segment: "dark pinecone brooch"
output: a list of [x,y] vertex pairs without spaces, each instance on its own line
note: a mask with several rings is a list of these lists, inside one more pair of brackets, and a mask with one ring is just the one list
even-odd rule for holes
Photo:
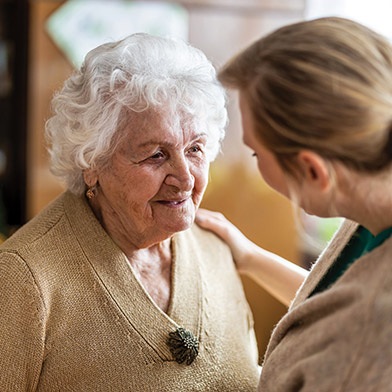
[[182,364],[185,360],[187,365],[189,365],[194,361],[198,354],[199,343],[196,337],[189,331],[183,328],[177,328],[175,332],[170,332],[169,336],[167,343],[169,346],[171,352],[177,363]]

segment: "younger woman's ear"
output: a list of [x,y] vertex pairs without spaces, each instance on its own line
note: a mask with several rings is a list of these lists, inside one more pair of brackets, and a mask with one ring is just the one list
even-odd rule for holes
[[93,187],[98,181],[98,176],[96,171],[91,169],[87,169],[83,171],[83,176],[85,184],[89,187]]
[[304,176],[304,178],[310,185],[315,186],[321,191],[325,191],[329,189],[331,184],[331,179],[329,170],[327,162],[321,156],[314,152],[307,150],[303,150],[298,153],[297,158],[297,162],[301,171]]

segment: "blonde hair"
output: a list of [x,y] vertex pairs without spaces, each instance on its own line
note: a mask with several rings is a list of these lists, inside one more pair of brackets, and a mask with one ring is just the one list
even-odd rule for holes
[[392,118],[392,48],[386,39],[361,24],[343,18],[329,17],[294,24],[281,28],[254,43],[233,59],[220,71],[219,78],[224,85],[238,89],[244,93],[251,110],[258,137],[276,156],[283,169],[295,176],[294,156],[302,149],[310,149],[330,161],[337,160],[356,170],[371,172],[383,169],[390,163],[392,156],[391,122]]

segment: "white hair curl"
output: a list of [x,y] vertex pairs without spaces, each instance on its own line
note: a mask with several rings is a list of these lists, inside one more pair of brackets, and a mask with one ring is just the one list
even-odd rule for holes
[[178,116],[185,114],[191,117],[195,124],[208,134],[207,154],[211,162],[219,152],[220,143],[224,136],[227,119],[226,103],[224,90],[216,78],[215,69],[202,52],[182,41],[138,33],[117,42],[103,44],[88,53],[80,70],[74,73],[65,83],[63,88],[53,97],[52,106],[54,114],[46,123],[46,133],[51,159],[51,172],[64,180],[69,190],[77,194],[84,193],[86,186],[83,179],[83,170],[105,164],[110,160],[118,131],[125,129],[122,125],[126,120],[128,110],[135,112],[142,112],[149,108],[168,111]]

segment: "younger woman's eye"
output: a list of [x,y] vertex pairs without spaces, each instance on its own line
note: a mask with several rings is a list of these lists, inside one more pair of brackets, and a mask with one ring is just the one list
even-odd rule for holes
[[257,157],[258,156],[256,152],[255,151],[252,155],[252,157]]

